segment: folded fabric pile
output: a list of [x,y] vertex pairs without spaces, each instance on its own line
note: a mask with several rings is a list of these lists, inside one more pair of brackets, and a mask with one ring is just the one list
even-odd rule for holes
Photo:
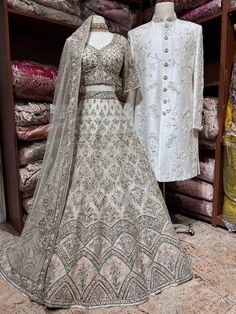
[[194,9],[189,12],[186,13],[180,17],[180,19],[188,21],[195,21],[206,18],[217,13],[221,11],[221,4],[222,0],[214,0],[212,1]]
[[130,7],[118,1],[100,0],[96,1],[90,0],[86,0],[82,1],[78,0],[62,0],[58,1],[54,0],[7,0],[9,7],[19,11],[45,17],[52,20],[56,20],[77,26],[81,25],[84,20],[91,15],[100,15],[106,18],[110,31],[116,33],[122,34],[126,36],[128,31],[134,24],[136,17],[135,13],[131,11]]
[[[58,2],[62,3],[66,2],[67,3],[69,1],[50,1],[52,0],[46,1],[40,1],[48,4],[46,5],[48,6],[35,2],[37,1],[31,0],[7,0],[8,4],[8,7],[25,13],[29,13],[35,15],[48,18],[48,19],[61,21],[62,22],[73,25],[78,26],[83,22],[79,15],[77,15],[65,12],[66,11],[61,11],[62,7],[62,5],[60,5],[56,6],[61,9],[60,10],[58,9],[52,8],[52,4],[49,8],[49,4]],[[74,13],[77,13],[77,5],[76,5]],[[75,3],[77,2],[75,1],[71,1]]]
[[235,56],[233,69],[232,71],[227,108],[225,124],[225,135],[223,136],[224,154],[223,179],[224,193],[224,200],[222,217],[226,226],[230,232],[236,232],[236,54]]
[[[202,6],[212,1],[213,0],[170,0],[170,2],[174,2],[175,8],[175,10],[178,16],[180,16],[194,9]],[[145,23],[149,22],[152,18],[153,14],[154,14],[155,6],[153,6],[143,11],[143,23]],[[166,2],[166,0],[157,0],[156,3]]]
[[12,61],[13,87],[15,99],[15,118],[16,130],[19,146],[20,184],[20,189],[23,201],[23,206],[26,213],[28,213],[32,204],[33,196],[45,151],[46,147],[46,141],[48,134],[50,115],[50,107],[53,97],[58,70],[56,67],[37,63],[32,61]]
[[103,16],[106,20],[108,24],[109,29],[111,32],[118,33],[122,34],[126,36],[127,32],[131,29],[135,22],[136,15],[130,10],[129,6],[124,4],[117,1],[101,0],[96,1],[90,0],[84,0],[82,8],[82,16],[84,20],[91,15],[97,14]]
[[236,0],[231,0],[230,3],[230,7],[232,8],[236,7]]
[[167,187],[168,191],[166,194],[166,198],[167,204],[172,206],[176,206],[180,209],[210,217],[212,217],[213,211],[213,196],[214,190],[212,182],[214,181],[214,170],[215,160],[211,158],[201,156],[200,159],[200,175],[196,178],[183,181],[173,182],[167,183]]

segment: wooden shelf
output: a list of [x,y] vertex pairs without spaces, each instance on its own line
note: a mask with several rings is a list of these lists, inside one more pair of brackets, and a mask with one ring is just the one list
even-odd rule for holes
[[29,18],[31,19],[40,21],[45,22],[52,24],[59,25],[63,27],[65,27],[73,29],[73,30],[79,27],[79,23],[78,25],[74,25],[59,21],[50,19],[45,17],[41,17],[41,16],[28,13],[20,11],[16,11],[15,9],[8,8],[8,13],[9,13],[13,14],[17,16],[21,16],[25,18]]
[[234,8],[229,8],[228,10],[228,14],[235,14],[236,12],[236,7],[232,7]]
[[209,82],[204,84],[205,89],[206,88],[213,87],[218,87],[219,85],[219,81],[212,81],[214,82]]
[[198,24],[202,24],[213,21],[216,19],[221,17],[222,16],[222,12],[218,12],[218,13],[212,15],[208,17],[195,21],[194,22]]

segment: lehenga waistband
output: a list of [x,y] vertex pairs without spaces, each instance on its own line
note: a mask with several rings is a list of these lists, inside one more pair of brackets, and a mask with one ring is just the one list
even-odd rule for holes
[[113,91],[87,91],[86,94],[82,95],[81,99],[112,99],[117,100],[117,97],[115,92]]

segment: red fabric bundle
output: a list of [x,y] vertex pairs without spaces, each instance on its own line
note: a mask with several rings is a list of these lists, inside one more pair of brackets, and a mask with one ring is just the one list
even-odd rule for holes
[[29,100],[44,101],[52,101],[54,93],[55,85],[58,72],[57,67],[42,64],[31,61],[13,61],[12,67],[13,75],[13,86],[14,92],[16,97]]

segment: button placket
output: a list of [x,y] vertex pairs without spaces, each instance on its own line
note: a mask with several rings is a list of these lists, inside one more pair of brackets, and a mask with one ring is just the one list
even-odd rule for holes
[[168,42],[169,36],[169,26],[170,26],[168,22],[165,22],[164,27],[163,38],[162,42],[163,44],[163,57],[164,61],[163,66],[164,64],[163,71],[163,79],[164,81],[162,103],[164,107],[163,108],[162,115],[166,116],[166,106],[168,102],[167,93],[167,83],[168,77],[167,72],[169,64],[168,59],[169,61],[169,40]]

